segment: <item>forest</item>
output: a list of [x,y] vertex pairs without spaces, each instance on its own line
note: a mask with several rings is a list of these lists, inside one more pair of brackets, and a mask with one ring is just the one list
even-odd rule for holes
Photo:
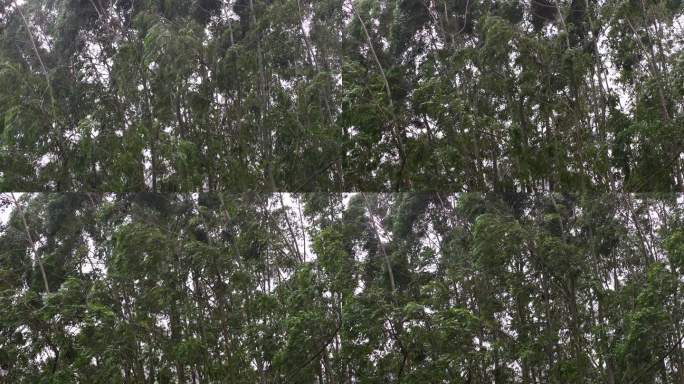
[[684,192],[684,8],[679,0],[3,0],[0,9],[0,190],[10,192],[152,192],[247,191],[334,192],[357,191],[390,192],[417,191],[563,193]]
[[0,0],[0,384],[118,383],[123,384],[684,384],[684,3],[680,0]]
[[447,383],[537,383],[666,384],[684,383],[684,200],[681,195],[482,194],[408,193],[296,194],[222,193],[164,194],[32,193],[0,195],[0,383]]

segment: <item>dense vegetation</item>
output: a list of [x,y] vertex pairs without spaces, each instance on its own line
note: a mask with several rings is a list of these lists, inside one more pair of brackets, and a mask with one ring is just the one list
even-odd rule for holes
[[31,192],[0,194],[0,383],[100,383],[509,384],[684,384],[684,117],[684,4],[677,0],[0,0],[0,191]]
[[682,191],[684,187],[684,24],[682,0],[22,0],[0,1],[0,191],[199,191],[203,190],[374,191],[545,191],[652,192]]
[[132,194],[46,194],[2,195],[7,218],[0,230],[0,382],[13,383],[468,383],[680,383],[684,381],[684,294],[684,203],[681,197],[618,194],[593,197],[563,194],[521,195],[365,194],[348,195],[212,194],[186,195]]

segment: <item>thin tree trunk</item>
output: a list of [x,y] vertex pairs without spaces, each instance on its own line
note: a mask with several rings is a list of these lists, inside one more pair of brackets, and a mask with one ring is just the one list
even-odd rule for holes
[[365,202],[366,207],[369,215],[369,221],[374,232],[376,238],[378,242],[378,246],[385,261],[390,281],[393,298],[396,292],[396,288],[394,276],[391,263],[389,258],[386,252],[384,244],[381,238],[375,222],[375,217],[372,210],[369,202],[365,193],[362,192],[361,194]]
[[373,59],[378,67],[383,80],[384,86],[387,94],[390,113],[392,117],[391,127],[391,131],[397,146],[399,153],[400,160],[399,181],[396,187],[399,188],[403,178],[403,170],[405,165],[406,157],[402,137],[398,131],[397,126],[397,119],[395,115],[393,100],[388,80],[383,67],[375,50],[374,45],[368,30],[362,18],[354,6],[353,1],[350,2],[352,11],[358,20],[366,37]]
[[12,199],[15,206],[19,213],[23,223],[28,242],[34,257],[38,265],[42,278],[44,285],[45,292],[49,294],[50,290],[49,285],[44,266],[40,257],[35,247],[35,243],[31,234],[25,214],[21,206],[16,199],[14,193],[10,193]]

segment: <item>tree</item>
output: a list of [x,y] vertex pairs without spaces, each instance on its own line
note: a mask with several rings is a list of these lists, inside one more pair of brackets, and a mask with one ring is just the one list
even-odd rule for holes
[[[9,196],[2,196],[8,215],[0,230],[0,379],[4,382],[195,382],[412,383],[426,382],[485,383],[678,383],[684,374],[682,301],[681,229],[684,207],[676,195],[478,194],[413,193],[385,194],[107,194],[22,194],[14,205]],[[42,259],[50,289],[46,292],[36,257]],[[29,232],[38,245],[28,242],[23,217]]]
[[536,0],[532,1],[312,0],[195,0],[189,1],[29,0],[11,1],[0,10],[0,97],[0,190],[11,191],[188,192],[199,191],[386,191],[555,192],[676,192],[683,188],[682,127],[681,1]]

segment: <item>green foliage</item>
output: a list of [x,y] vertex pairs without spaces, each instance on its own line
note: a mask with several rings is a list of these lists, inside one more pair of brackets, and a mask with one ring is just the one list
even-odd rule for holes
[[375,0],[340,3],[332,0],[228,0],[149,0],[143,1],[29,0],[0,12],[0,88],[7,90],[0,95],[0,190],[50,191],[189,192],[198,190],[385,191],[447,191],[668,192],[682,191],[682,109],[684,69],[681,46],[681,1],[465,1]]
[[680,229],[675,230],[666,237],[663,245],[668,254],[670,262],[674,268],[684,268],[684,230]]
[[[296,382],[420,383],[424,382],[677,383],[684,367],[676,343],[681,342],[682,304],[681,225],[684,209],[677,196],[544,194],[526,195],[417,193],[336,195],[332,194],[275,195],[179,194],[26,194],[17,199],[20,211],[9,198],[8,221],[0,227],[0,359],[3,380],[14,382],[189,382]],[[45,290],[38,261],[45,267],[49,288]],[[390,271],[397,289],[390,289]],[[26,236],[25,219],[33,240]]]

